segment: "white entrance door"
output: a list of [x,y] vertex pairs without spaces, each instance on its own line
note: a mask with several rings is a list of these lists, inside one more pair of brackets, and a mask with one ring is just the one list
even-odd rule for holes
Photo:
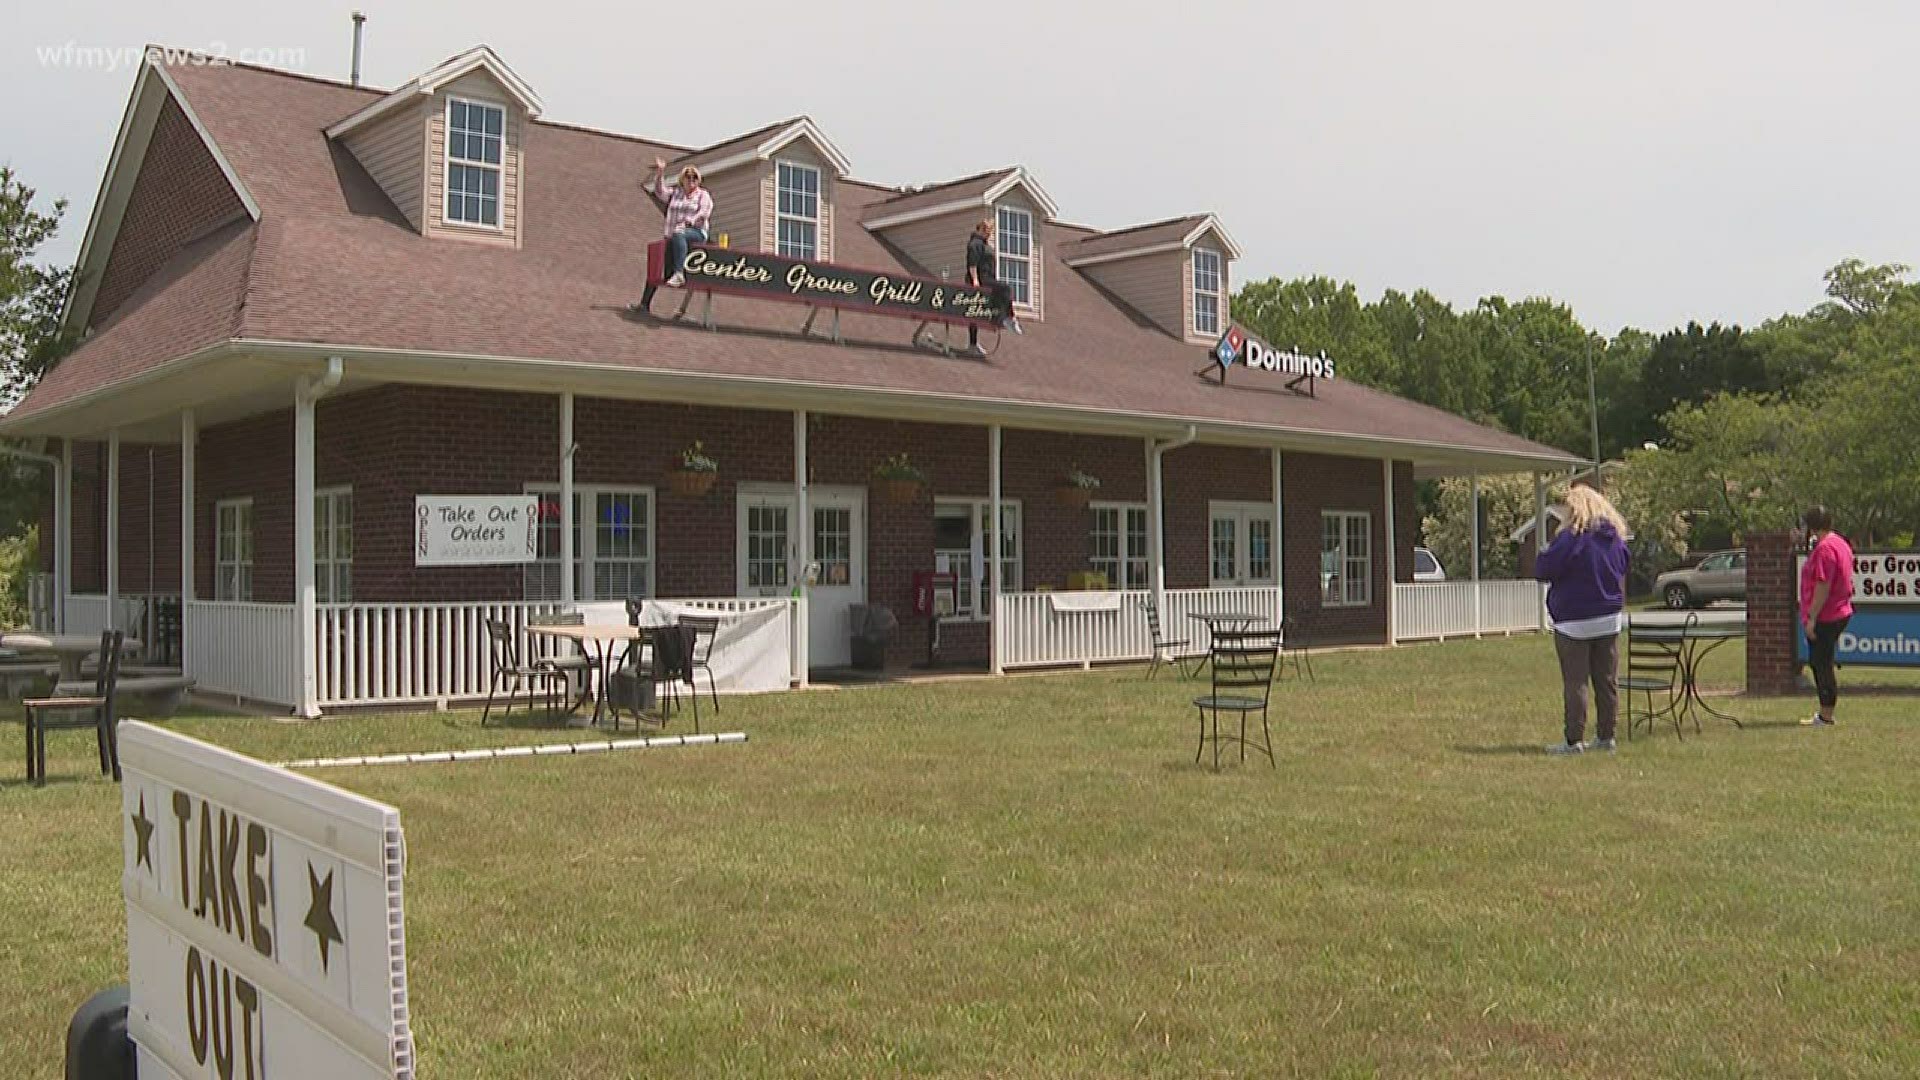
[[1214,587],[1274,584],[1273,548],[1273,518],[1271,505],[1216,502],[1210,504],[1209,582]]
[[[857,488],[817,487],[809,490],[815,582],[809,589],[809,661],[813,667],[845,666],[851,661],[849,607],[865,601],[865,490]],[[805,580],[806,568],[800,565],[799,537],[795,528],[795,497],[790,487],[742,485],[738,496],[737,557],[740,595],[751,597],[791,596],[794,583]]]

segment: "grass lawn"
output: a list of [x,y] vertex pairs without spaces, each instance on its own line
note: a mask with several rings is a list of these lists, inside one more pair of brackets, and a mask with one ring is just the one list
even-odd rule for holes
[[[700,1076],[1909,1077],[1920,1074],[1920,907],[1915,898],[1920,742],[1913,697],[1865,694],[1846,703],[1838,729],[1798,729],[1807,701],[1728,702],[1756,724],[1623,742],[1619,754],[1550,759],[1539,748],[1557,736],[1557,681],[1546,642],[1528,638],[1322,656],[1317,683],[1279,688],[1278,769],[1252,763],[1216,774],[1193,766],[1192,683],[1141,681],[1141,669],[781,695],[727,702],[720,727],[750,732],[748,745],[465,764],[326,770],[323,778],[400,806],[409,835],[408,936],[420,1076],[429,1079]],[[56,1077],[64,1022],[80,999],[124,975],[115,788],[92,775],[86,736],[63,735],[44,791],[24,786],[17,717],[0,722],[0,1055],[10,1076]],[[232,718],[181,718],[174,728],[269,759],[557,739],[573,733],[476,727],[476,713],[355,718],[301,725]],[[1713,677],[1736,681],[1740,662],[1731,648]]]

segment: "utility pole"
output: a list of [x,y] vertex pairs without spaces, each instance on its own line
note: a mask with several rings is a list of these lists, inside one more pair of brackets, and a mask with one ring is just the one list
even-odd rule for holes
[[1602,486],[1599,472],[1601,457],[1597,411],[1597,397],[1595,387],[1595,376],[1592,353],[1592,342],[1591,333],[1585,336],[1586,347],[1585,351],[1589,394],[1591,445],[1596,490]]

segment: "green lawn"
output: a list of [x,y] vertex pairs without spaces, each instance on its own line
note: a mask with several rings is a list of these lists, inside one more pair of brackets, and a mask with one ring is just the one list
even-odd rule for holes
[[[1909,1077],[1920,1074],[1920,907],[1915,901],[1920,735],[1909,696],[1861,695],[1831,731],[1793,727],[1806,701],[1730,702],[1756,726],[1623,742],[1620,753],[1554,760],[1538,751],[1557,734],[1557,683],[1546,643],[1528,638],[1322,656],[1317,684],[1283,684],[1275,730],[1280,762],[1206,771],[1193,766],[1192,684],[1140,681],[1140,669],[783,695],[727,702],[722,727],[750,732],[748,745],[465,764],[328,770],[324,778],[400,806],[409,835],[408,936],[420,1075],[426,1079],[692,1076]],[[63,1024],[78,1000],[124,973],[114,788],[90,775],[84,736],[64,736],[46,790],[23,786],[18,720],[0,722],[0,1013],[7,1074],[54,1078]],[[355,718],[300,726],[234,718],[180,719],[175,728],[269,759],[564,738],[550,731],[478,729],[474,713]],[[1732,648],[1714,677],[1738,679]]]

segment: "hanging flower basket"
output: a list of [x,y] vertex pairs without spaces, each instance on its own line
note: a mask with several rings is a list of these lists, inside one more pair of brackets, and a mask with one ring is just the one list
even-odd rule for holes
[[685,498],[697,498],[705,496],[713,487],[717,479],[717,472],[676,469],[669,473],[669,487],[674,495]]
[[917,501],[926,482],[926,474],[911,462],[904,452],[880,463],[874,470],[873,477],[874,482],[887,502],[895,504],[909,504]]
[[682,451],[668,475],[670,489],[678,496],[692,498],[703,497],[710,491],[717,479],[718,471],[718,462],[705,452],[702,442],[696,441],[693,445]]
[[1085,509],[1101,485],[1101,480],[1081,470],[1077,465],[1071,467],[1056,489],[1056,496],[1059,502],[1076,510]]

